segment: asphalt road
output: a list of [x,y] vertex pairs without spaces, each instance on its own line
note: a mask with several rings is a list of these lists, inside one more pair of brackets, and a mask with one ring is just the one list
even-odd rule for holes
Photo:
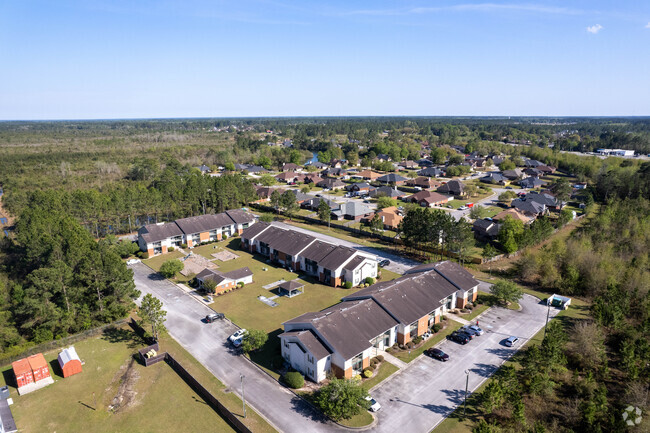
[[[476,337],[465,346],[447,340],[442,342],[437,346],[450,355],[450,360],[445,363],[423,356],[410,363],[407,367],[380,384],[371,391],[372,396],[383,406],[378,413],[378,424],[372,432],[429,432],[463,402],[467,377],[464,371],[469,371],[469,389],[470,393],[477,388],[523,345],[525,341],[535,335],[545,324],[547,309],[538,299],[526,294],[520,303],[522,311],[514,311],[502,308],[490,308],[480,318],[479,324],[485,332],[482,336]],[[516,336],[521,338],[515,347],[509,348],[502,343],[508,336]],[[551,309],[551,315],[555,316],[559,310]]]
[[330,432],[344,429],[324,419],[302,400],[284,388],[241,355],[227,341],[227,337],[239,328],[226,320],[210,324],[203,323],[201,319],[213,311],[193,298],[170,282],[164,279],[145,265],[139,263],[129,266],[134,272],[134,280],[137,288],[143,295],[149,293],[161,299],[167,312],[165,324],[170,335],[210,371],[235,393],[240,396],[240,373],[245,376],[245,393],[247,403],[263,416],[278,430],[289,433],[322,432]]
[[325,241],[339,245],[355,248],[365,252],[377,255],[380,260],[386,259],[390,260],[390,264],[384,268],[394,272],[402,274],[409,269],[420,264],[419,262],[405,258],[401,256],[371,247],[367,247],[356,243],[344,240],[317,232],[276,221],[272,223],[272,224],[282,228],[291,229],[300,232],[308,234]]

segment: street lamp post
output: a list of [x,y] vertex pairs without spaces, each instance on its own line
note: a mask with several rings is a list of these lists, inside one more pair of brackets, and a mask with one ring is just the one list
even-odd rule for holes
[[242,395],[243,409],[243,413],[245,419],[246,417],[246,408],[244,390],[244,380],[245,376],[241,374],[240,373],[241,389]]
[[466,407],[468,388],[468,383],[470,370],[465,370],[466,376],[466,385],[464,403],[463,418],[465,418],[466,412]]

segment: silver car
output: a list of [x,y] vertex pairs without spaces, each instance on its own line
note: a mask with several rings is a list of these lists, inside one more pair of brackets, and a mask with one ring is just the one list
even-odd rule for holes
[[467,325],[469,326],[465,326],[466,331],[469,332],[473,333],[474,335],[479,336],[483,334],[484,332],[479,326],[475,325]]

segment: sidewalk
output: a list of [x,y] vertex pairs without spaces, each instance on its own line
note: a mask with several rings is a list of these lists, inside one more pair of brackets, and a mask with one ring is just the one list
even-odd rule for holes
[[453,313],[449,312],[448,311],[445,315],[454,320],[464,325],[469,325],[474,323],[472,322],[470,322]]
[[383,356],[385,360],[399,368],[400,370],[408,366],[408,364],[404,362],[392,355],[382,350],[377,350],[377,354]]

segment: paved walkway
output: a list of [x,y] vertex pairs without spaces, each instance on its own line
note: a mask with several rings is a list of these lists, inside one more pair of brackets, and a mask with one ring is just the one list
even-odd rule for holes
[[462,318],[454,313],[448,312],[444,314],[454,320],[464,325],[468,325],[474,323]]
[[385,360],[394,365],[400,369],[406,368],[409,365],[396,357],[389,353],[382,350],[378,350],[377,352],[378,354],[383,356]]

